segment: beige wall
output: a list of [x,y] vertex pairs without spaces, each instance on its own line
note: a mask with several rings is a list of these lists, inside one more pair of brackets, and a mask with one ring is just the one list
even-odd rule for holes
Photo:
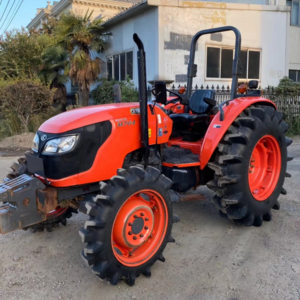
[[[184,57],[189,54],[189,50],[180,49],[176,43],[172,45],[171,37],[172,33],[180,35],[193,35],[200,30],[219,27],[228,25],[237,27],[241,31],[242,37],[242,48],[250,49],[261,50],[260,75],[261,86],[277,85],[280,79],[287,74],[286,48],[287,42],[287,20],[289,16],[288,8],[272,6],[249,5],[239,4],[215,3],[207,3],[208,7],[202,2],[197,6],[192,8],[184,7],[173,7],[161,6],[159,9],[159,14],[160,42],[159,47],[160,59],[159,66],[160,70],[159,73],[161,78],[174,80],[176,75],[187,74],[187,64],[184,64]],[[233,47],[235,42],[235,38],[233,33],[229,32],[227,33],[222,33],[222,42],[212,40],[210,35],[201,37],[198,43],[198,50],[195,57],[195,62],[198,66],[198,76],[193,83],[202,84],[227,85],[231,82],[227,79],[206,79],[206,47],[212,45]]]
[[[99,6],[101,4],[101,0],[94,2],[94,4],[100,4],[98,5],[90,5],[86,4],[71,2],[62,10],[60,10],[54,14],[53,13],[54,9],[59,7],[60,4],[68,4],[65,2],[61,1],[57,4],[58,6],[48,6],[48,12],[57,18],[61,14],[66,12],[71,11],[78,15],[84,16],[88,10],[93,11],[92,18],[94,19],[100,16],[102,16],[105,20],[111,18],[120,13],[124,11],[125,8],[129,8],[132,4],[129,2],[123,2],[125,3],[120,2],[110,1],[108,0],[109,4],[114,4],[111,6],[116,6],[120,8],[109,7],[105,7],[107,0],[105,2],[103,7]],[[34,29],[40,29],[42,26],[42,22],[45,22],[45,18],[41,18],[38,23],[34,27]],[[35,18],[39,18],[42,13],[41,11]],[[32,29],[31,25],[29,28]]]
[[93,11],[92,17],[93,19],[98,17],[101,16],[105,19],[108,19],[112,17],[121,12],[120,10],[112,8],[108,8],[93,6],[92,7],[87,5],[77,4],[73,3],[72,6],[72,12],[76,13],[75,14],[83,16],[87,11],[88,9],[90,12]]

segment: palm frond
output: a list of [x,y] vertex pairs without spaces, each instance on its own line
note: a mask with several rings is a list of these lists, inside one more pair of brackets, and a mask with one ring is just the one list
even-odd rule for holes
[[[69,75],[72,81],[78,83],[80,90],[89,89],[90,85],[97,80],[102,68],[102,61],[97,57],[96,52],[101,52],[107,47],[108,43],[107,35],[108,35],[102,25],[103,23],[103,19],[92,20],[93,11],[87,10],[84,16],[77,16],[72,13],[62,15],[56,28],[55,36],[60,45],[69,52],[69,62],[68,66],[65,66],[65,73],[69,70]],[[54,67],[60,67],[59,63]]]

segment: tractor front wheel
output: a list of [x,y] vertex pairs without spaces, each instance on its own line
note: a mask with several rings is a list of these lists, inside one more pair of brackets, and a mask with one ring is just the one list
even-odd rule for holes
[[163,251],[168,242],[174,242],[171,233],[173,218],[172,202],[178,199],[170,188],[172,184],[171,180],[161,174],[159,170],[149,166],[145,170],[141,165],[130,167],[128,171],[122,169],[118,169],[118,176],[114,176],[108,183],[102,182],[100,186],[101,194],[94,197],[92,201],[85,203],[86,212],[91,217],[79,232],[84,243],[86,243],[82,256],[88,265],[92,267],[93,272],[102,279],[106,279],[115,286],[122,278],[130,285],[134,285],[136,277],[143,273],[147,278],[151,276],[150,267],[158,260],[164,262]]
[[215,171],[214,179],[206,185],[217,193],[213,199],[214,205],[224,214],[230,219],[239,224],[250,226],[261,226],[264,221],[270,221],[272,217],[271,213],[271,209],[279,209],[279,205],[278,198],[280,194],[286,194],[283,184],[286,177],[291,177],[286,173],[287,161],[292,159],[287,157],[287,147],[292,143],[291,139],[285,137],[285,134],[288,129],[288,124],[283,121],[283,115],[270,106],[264,105],[253,105],[242,112],[229,128],[219,145],[214,162],[210,162],[208,166]]

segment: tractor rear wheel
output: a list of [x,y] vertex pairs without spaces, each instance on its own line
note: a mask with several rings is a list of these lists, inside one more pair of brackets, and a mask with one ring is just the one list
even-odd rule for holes
[[208,166],[215,171],[214,179],[208,182],[207,186],[216,192],[213,202],[216,207],[231,220],[239,224],[247,226],[261,226],[264,221],[270,221],[272,217],[271,213],[271,209],[279,209],[278,198],[280,194],[286,194],[283,184],[286,177],[291,177],[287,172],[286,174],[287,162],[292,159],[287,157],[287,147],[292,143],[291,139],[285,137],[285,134],[288,129],[288,124],[283,121],[283,115],[270,106],[264,105],[253,105],[242,112],[229,128],[219,145],[214,162],[210,162]]
[[[43,222],[24,228],[24,230],[29,230],[34,233],[38,231],[39,232],[44,231],[45,228],[50,233],[54,227],[58,227],[60,223],[65,227],[67,223],[67,219],[71,218],[73,213],[77,214],[78,212],[76,209],[69,207],[66,208],[59,207],[47,214],[47,219]],[[4,181],[13,179],[19,176],[24,174],[31,175],[28,170],[26,158],[22,157],[18,159],[18,163],[14,163],[11,167],[12,171],[5,177],[7,177]]]
[[136,277],[143,273],[147,278],[151,276],[150,267],[158,260],[165,261],[162,253],[168,242],[176,242],[171,236],[173,217],[172,201],[177,201],[177,197],[171,189],[172,181],[160,173],[158,169],[149,166],[145,169],[140,165],[130,167],[128,171],[122,169],[118,169],[118,176],[114,176],[108,183],[100,182],[101,194],[94,197],[92,201],[86,203],[84,213],[88,214],[90,218],[79,232],[83,242],[86,243],[82,256],[88,266],[92,266],[92,271],[102,279],[107,279],[112,285],[116,285],[122,278],[130,286],[134,285]]

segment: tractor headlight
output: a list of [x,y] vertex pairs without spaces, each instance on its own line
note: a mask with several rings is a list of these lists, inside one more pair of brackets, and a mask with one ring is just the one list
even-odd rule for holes
[[32,145],[32,149],[34,152],[38,152],[39,148],[39,142],[40,140],[38,135],[37,133],[34,137]]
[[53,139],[48,141],[44,147],[43,151],[43,155],[44,154],[65,153],[71,151],[75,146],[78,140],[79,136],[80,135],[71,135],[73,136],[69,136]]

